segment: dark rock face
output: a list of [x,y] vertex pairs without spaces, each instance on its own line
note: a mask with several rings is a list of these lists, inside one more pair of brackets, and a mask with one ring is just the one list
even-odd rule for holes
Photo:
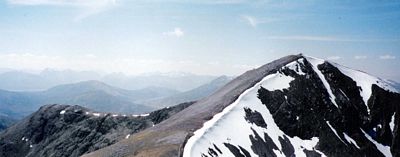
[[185,102],[187,103],[182,103],[178,105],[171,107],[166,108],[151,112],[148,118],[155,124],[157,124],[167,119],[171,116],[188,107],[194,103],[195,102]]
[[[319,137],[318,150],[329,156],[385,156],[371,141],[366,138],[363,132],[365,132],[376,141],[385,146],[390,146],[393,156],[399,156],[399,136],[397,127],[393,132],[390,128],[390,123],[393,115],[399,112],[400,98],[400,94],[387,91],[376,85],[372,85],[372,94],[367,104],[370,110],[368,114],[366,105],[360,95],[360,89],[355,82],[349,77],[343,74],[334,66],[326,62],[318,67],[329,84],[333,94],[335,95],[338,108],[330,101],[329,96],[323,84],[316,73],[312,71],[309,63],[306,60],[301,68],[305,75],[298,75],[292,70],[283,68],[282,72],[289,76],[296,78],[290,84],[289,88],[283,90],[269,91],[264,88],[260,88],[259,93],[259,98],[272,114],[276,123],[283,132],[292,137],[297,136],[303,139],[308,139],[312,137]],[[345,139],[344,133],[355,140],[360,149]],[[321,156],[318,152],[307,150],[307,156]],[[398,114],[396,114],[394,125],[399,126],[398,118]],[[328,123],[337,131],[338,138],[328,125]],[[286,157],[291,155],[285,153]]]
[[47,105],[42,107],[36,112],[6,130],[0,134],[0,156],[30,157],[45,156],[69,157],[77,156],[103,148],[140,131],[150,127],[168,118],[172,115],[192,104],[192,103],[185,103],[172,107],[159,110],[151,113],[147,116],[117,115],[93,112],[85,108],[79,106],[57,105]]
[[258,126],[262,127],[267,128],[267,125],[262,116],[258,111],[254,111],[249,108],[244,108],[246,114],[245,118],[247,122],[252,123],[253,123]]
[[239,148],[233,145],[228,143],[224,143],[224,144],[232,153],[235,157],[246,157],[245,155],[241,153]]
[[311,150],[304,150],[305,153],[307,157],[321,157],[321,154],[315,151]]
[[265,139],[262,138],[256,131],[252,129],[254,136],[252,135],[249,136],[252,144],[252,148],[253,152],[259,156],[263,156],[276,157],[276,154],[272,151],[274,150],[278,150],[277,146],[275,144],[269,136],[265,132],[264,137]]
[[285,135],[284,138],[281,138],[280,136],[279,141],[281,143],[282,147],[282,152],[283,152],[285,156],[289,157],[293,157],[295,156],[294,151],[294,149],[291,143],[287,137]]

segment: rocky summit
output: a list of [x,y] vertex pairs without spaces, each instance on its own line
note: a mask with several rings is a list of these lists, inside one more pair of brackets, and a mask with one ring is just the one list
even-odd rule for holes
[[5,157],[44,157],[48,156],[59,157],[76,157],[99,149],[110,145],[127,138],[133,134],[145,129],[153,126],[168,118],[172,115],[192,104],[192,102],[188,102],[172,107],[166,108],[152,112],[148,114],[137,115],[117,114],[95,112],[80,106],[58,105],[47,105],[42,107],[36,112],[0,133],[0,156]]
[[213,157],[288,156],[326,156],[339,157],[348,156],[363,157],[400,156],[400,131],[399,127],[400,115],[400,93],[388,83],[381,79],[360,71],[351,69],[328,61],[306,56],[300,54],[284,57],[247,72],[236,78],[213,94],[197,102],[161,123],[133,135],[127,139],[82,156],[89,157],[106,157],[119,156],[158,157]]

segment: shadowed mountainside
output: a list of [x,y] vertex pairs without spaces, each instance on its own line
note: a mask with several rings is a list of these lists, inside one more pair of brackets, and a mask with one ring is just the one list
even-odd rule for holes
[[85,153],[91,152],[112,144],[116,142],[124,139],[140,131],[158,124],[173,115],[192,104],[191,102],[155,111],[148,114],[136,115],[131,114],[127,115],[95,112],[80,106],[58,105],[47,105],[42,107],[37,111],[9,128],[0,133],[0,156],[29,157],[45,156],[74,157],[79,156]]

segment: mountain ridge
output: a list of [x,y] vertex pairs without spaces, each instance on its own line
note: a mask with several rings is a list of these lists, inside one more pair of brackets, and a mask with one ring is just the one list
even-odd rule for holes
[[97,80],[106,83],[115,87],[131,90],[136,90],[152,86],[174,89],[175,90],[184,91],[189,90],[206,83],[217,77],[218,76],[206,75],[200,75],[182,72],[160,73],[153,73],[134,75],[127,75],[120,73],[101,74],[93,71],[85,71],[63,70],[61,71],[46,69],[38,73],[36,73],[18,70],[8,70],[0,73],[0,89],[19,92],[20,91],[41,91],[46,90],[52,87],[64,84],[71,84],[91,80]]
[[0,105],[1,113],[12,117],[18,119],[31,113],[41,106],[47,104],[75,104],[80,105],[101,111],[136,113],[148,112],[156,109],[155,108],[136,103],[136,101],[153,97],[164,97],[179,93],[178,91],[164,88],[153,87],[137,90],[127,90],[111,86],[99,81],[91,81],[85,81],[72,84],[67,84],[56,86],[44,91],[28,92],[15,92],[3,90],[0,90]]
[[[143,131],[126,140],[82,156],[88,157],[95,156],[157,156],[162,157],[187,155],[183,153],[193,153],[200,156],[224,156],[228,154],[236,156],[248,156],[252,154],[272,156],[310,155],[347,156],[396,156],[400,153],[398,149],[399,142],[399,114],[393,114],[399,112],[400,94],[394,91],[387,90],[389,86],[382,80],[374,77],[369,77],[365,80],[359,78],[365,74],[335,66],[326,61],[313,59],[300,54],[282,58],[245,73],[232,81],[210,96],[201,100],[156,126]],[[217,119],[224,116],[229,122],[231,116],[238,117],[242,124],[229,127],[231,123]],[[232,130],[249,130],[241,136],[229,136]],[[214,129],[203,128],[206,134],[199,134],[204,126],[210,126]],[[266,87],[256,85],[266,79]],[[268,130],[281,132],[277,136]],[[230,111],[227,115],[219,114],[226,110]],[[237,143],[228,139],[246,141]],[[311,120],[316,120],[316,124],[309,124]],[[225,126],[230,129],[222,129],[218,126]],[[234,103],[239,103],[239,109],[235,107]],[[220,122],[217,126],[210,121]],[[296,108],[296,104],[305,107]],[[194,148],[194,152],[185,149]],[[242,93],[246,98],[241,100]],[[264,127],[263,120],[269,129]],[[245,103],[250,100],[255,103]],[[308,140],[310,145],[305,145]],[[185,142],[191,142],[190,146]],[[386,117],[381,115],[387,113]],[[244,92],[249,90],[253,92]],[[305,130],[301,128],[310,128]]]
[[205,97],[209,96],[231,80],[234,78],[232,77],[225,76],[221,76],[217,78],[208,83],[187,91],[176,94],[170,96],[152,99],[142,102],[139,101],[139,103],[147,104],[151,106],[159,106],[160,104],[165,105],[160,107],[165,107],[180,103],[198,100]]
[[[241,93],[261,80],[265,74],[272,73],[276,68],[287,64],[294,60],[299,59],[302,55],[292,55],[274,61],[259,68],[248,71],[232,80],[212,95],[205,99],[203,99],[184,110],[173,116],[159,125],[143,132],[138,133],[131,141],[122,141],[111,146],[84,156],[113,156],[135,154],[138,156],[178,156],[182,153],[185,140],[191,136],[191,132],[201,127],[205,121],[209,120],[214,115],[220,112],[237,98]],[[145,139],[146,142],[139,145],[135,139]],[[161,143],[156,144],[157,139],[169,139]],[[119,152],[111,151],[114,149],[125,148],[129,149],[124,149]],[[221,102],[213,102],[215,98]],[[226,97],[227,93],[231,93],[227,99]]]
[[[71,84],[65,84],[53,87],[45,91],[29,92],[16,92],[0,90],[0,113],[9,116],[13,119],[19,119],[33,112],[42,105],[49,104],[72,104],[79,105],[100,111],[116,112],[121,113],[140,113],[152,111],[166,107],[186,102],[195,101],[210,94],[229,81],[228,77],[219,77],[211,82],[186,92],[180,92],[175,90],[162,87],[148,87],[136,90],[129,90],[111,86],[103,82],[95,80],[84,81]],[[148,99],[162,100],[160,101],[154,102],[150,105],[146,103]],[[3,123],[7,125],[11,123]]]
[[183,109],[191,105],[194,102],[189,102],[162,109],[146,114],[137,115],[96,112],[81,106],[59,105],[56,104],[43,106],[37,111],[0,133],[0,156],[22,156],[26,157],[47,156],[74,157],[105,147],[118,141],[123,140],[136,133],[142,130],[153,126],[163,121]]

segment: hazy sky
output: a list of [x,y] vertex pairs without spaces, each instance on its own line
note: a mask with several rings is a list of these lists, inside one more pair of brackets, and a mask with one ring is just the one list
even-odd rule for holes
[[310,0],[300,1],[286,1],[206,0],[193,1],[187,0],[4,0],[0,2],[0,68],[40,70],[45,68],[83,70],[92,70],[110,72],[123,72],[129,74],[157,71],[163,72],[174,71],[186,71],[201,74],[221,75],[222,74],[235,75],[285,55],[301,53],[330,60],[383,77],[400,81],[400,5],[400,1],[370,1],[364,0],[324,1]]

